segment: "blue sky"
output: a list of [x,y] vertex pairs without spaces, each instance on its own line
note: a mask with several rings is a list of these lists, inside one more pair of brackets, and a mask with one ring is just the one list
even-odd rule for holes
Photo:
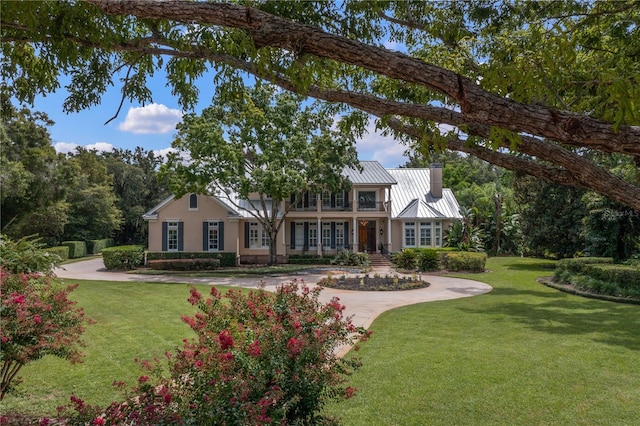
[[[103,98],[101,104],[77,113],[64,114],[61,108],[67,95],[64,86],[55,93],[36,99],[32,110],[46,112],[56,124],[49,129],[54,146],[58,152],[69,152],[80,146],[106,151],[117,148],[134,150],[137,146],[163,154],[169,149],[175,133],[175,126],[181,119],[182,111],[164,80],[158,76],[149,83],[153,94],[153,103],[143,106],[125,101],[117,118],[104,125],[116,113],[120,100],[120,88],[116,86],[110,88]],[[408,159],[404,154],[406,147],[389,138],[376,133],[372,120],[368,132],[357,144],[359,160],[376,160],[386,167],[397,167],[404,164]],[[200,103],[196,108],[197,113],[209,104],[214,92],[209,80],[202,79],[197,82],[200,90]]]

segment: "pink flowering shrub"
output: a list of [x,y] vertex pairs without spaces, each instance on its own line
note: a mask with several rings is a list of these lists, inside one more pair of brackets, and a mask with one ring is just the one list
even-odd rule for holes
[[68,299],[68,294],[78,285],[62,288],[49,277],[37,274],[11,273],[0,267],[0,360],[2,367],[0,378],[0,401],[8,391],[17,384],[17,374],[23,366],[46,355],[52,355],[69,360],[73,363],[80,361],[82,355],[79,349],[83,343],[80,338],[84,330],[83,324],[85,320],[83,309],[75,307],[76,303]]
[[115,403],[100,413],[85,413],[83,421],[95,424],[214,424],[227,425],[316,424],[324,422],[320,412],[325,402],[353,396],[356,389],[345,386],[346,377],[360,365],[357,360],[337,357],[338,348],[368,337],[369,332],[353,325],[350,318],[344,317],[344,307],[336,298],[325,304],[319,301],[320,287],[311,289],[294,281],[280,287],[275,294],[262,289],[245,294],[238,290],[229,290],[223,297],[214,287],[207,299],[192,288],[189,302],[199,307],[199,313],[182,319],[197,333],[197,338],[183,341],[183,347],[174,354],[167,353],[170,377],[162,377],[161,361],[143,362],[149,373],[141,377],[124,403]]

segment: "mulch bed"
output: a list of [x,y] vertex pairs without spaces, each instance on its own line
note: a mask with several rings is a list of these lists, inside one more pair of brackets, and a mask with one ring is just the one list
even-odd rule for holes
[[384,277],[365,276],[361,277],[355,277],[323,278],[318,284],[324,287],[328,287],[337,289],[357,291],[398,291],[424,288],[428,287],[431,283],[409,277]]

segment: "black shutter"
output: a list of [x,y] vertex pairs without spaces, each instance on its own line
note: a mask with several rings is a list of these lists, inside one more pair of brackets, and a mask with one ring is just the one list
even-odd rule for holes
[[309,222],[304,222],[304,235],[303,248],[305,251],[308,250],[309,246]]
[[332,208],[335,208],[336,204],[336,198],[334,193],[331,193],[330,200],[330,204]]
[[331,222],[331,248],[334,249],[336,248],[336,224],[335,222]]
[[178,251],[183,251],[184,249],[184,222],[178,222]]
[[348,248],[349,246],[349,223],[350,222],[346,221],[344,223],[344,242],[345,248]]
[[219,223],[218,221],[218,240],[219,238],[218,246],[218,250],[220,251],[224,251],[224,222],[220,221]]
[[290,245],[291,249],[295,249],[296,248],[295,239],[295,222],[291,222],[290,225],[290,231],[291,229],[290,236]]
[[202,245],[202,250],[206,252],[209,249],[208,240],[209,223],[205,221],[203,224]]
[[249,229],[250,225],[249,222],[245,222],[244,226],[245,230],[244,241],[244,246],[245,248],[249,248]]
[[348,191],[344,191],[344,203],[343,203],[345,210],[348,210],[349,206],[349,193]]
[[304,193],[304,199],[303,206],[306,208],[310,207],[309,206],[309,193],[308,191]]
[[163,221],[162,226],[162,250],[163,252],[168,250],[168,223]]

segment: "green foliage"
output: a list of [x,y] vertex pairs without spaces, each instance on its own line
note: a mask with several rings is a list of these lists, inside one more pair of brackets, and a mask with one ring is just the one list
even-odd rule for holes
[[0,267],[13,274],[18,274],[41,273],[47,275],[52,274],[55,267],[59,265],[62,259],[57,253],[43,250],[44,244],[40,240],[32,236],[22,238],[18,240],[12,240],[5,235],[0,235]]
[[595,264],[613,264],[613,258],[593,257],[582,257],[580,258],[569,258],[560,260],[557,264],[557,269],[564,270],[575,273],[583,272],[586,265]]
[[450,247],[456,247],[463,251],[483,252],[484,250],[483,239],[484,235],[483,231],[474,224],[474,214],[472,209],[464,207],[460,207],[460,213],[463,215],[461,221],[454,223],[447,231],[444,239],[445,243],[444,245]]
[[440,252],[436,249],[418,249],[417,252],[416,266],[419,271],[435,271],[440,269]]
[[69,252],[70,250],[68,246],[55,246],[57,247],[53,247],[43,248],[42,250],[47,252],[52,255],[58,256],[61,260],[61,261],[65,261],[69,259]]
[[147,252],[146,256],[147,262],[155,260],[191,259],[218,259],[220,267],[232,267],[236,266],[236,252]]
[[111,238],[104,239],[94,240],[89,240],[86,242],[87,246],[87,254],[101,254],[102,250],[108,247],[112,247],[114,244],[114,240]]
[[564,259],[559,262],[554,274],[554,282],[570,284],[581,290],[598,294],[602,294],[620,297],[627,297],[640,298],[640,270],[637,266],[613,264],[614,258],[587,258]]
[[78,258],[85,257],[87,253],[87,245],[85,241],[64,241],[61,246],[65,246],[69,248],[69,258],[72,259]]
[[416,268],[416,261],[418,257],[417,250],[410,248],[406,248],[402,250],[391,254],[391,260],[395,267],[402,270],[412,270]]
[[117,246],[103,249],[102,255],[105,266],[108,270],[128,270],[133,269],[137,266],[142,265],[144,258],[144,246],[129,245],[127,246]]
[[295,255],[289,255],[288,260],[288,264],[299,265],[325,265],[330,264],[333,260],[332,258],[315,255],[307,255],[297,254]]
[[170,259],[148,260],[147,264],[150,268],[164,270],[187,271],[214,270],[218,268],[222,262],[217,258],[202,258],[198,259],[194,258],[195,259]]
[[448,252],[441,257],[443,264],[443,269],[450,271],[484,272],[487,259],[487,255],[484,253],[462,252]]
[[371,265],[368,254],[366,253],[355,252],[351,250],[342,250],[331,260],[331,264],[342,266],[354,266],[361,267],[365,268]]

